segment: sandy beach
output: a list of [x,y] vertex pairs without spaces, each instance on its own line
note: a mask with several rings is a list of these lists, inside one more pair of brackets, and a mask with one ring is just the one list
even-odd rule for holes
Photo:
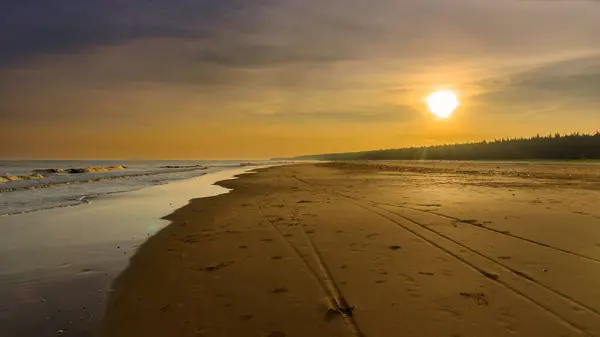
[[253,336],[276,337],[309,336],[600,336],[600,178],[600,165],[523,164],[515,163],[422,164],[389,163],[307,164],[267,168],[218,185],[233,189],[232,193],[194,200],[165,218],[173,222],[141,246],[128,267],[114,282],[101,332],[105,337],[200,336]]

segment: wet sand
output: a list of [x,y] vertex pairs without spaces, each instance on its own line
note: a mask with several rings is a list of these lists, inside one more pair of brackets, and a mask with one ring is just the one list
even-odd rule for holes
[[[437,170],[409,169],[401,163],[364,163],[359,165],[339,164],[298,165],[269,168],[219,185],[235,189],[229,194],[194,201],[166,217],[173,222],[142,245],[126,271],[118,277],[110,297],[102,332],[103,336],[270,336],[600,336],[600,233],[598,165],[577,169],[578,175],[569,177],[569,168],[548,168],[533,164],[524,173],[517,176],[490,173],[487,167]],[[510,169],[517,163],[494,165],[494,170]]]
[[48,209],[27,213],[0,217],[0,337],[94,336],[104,311],[108,292],[113,281],[128,265],[128,261],[139,245],[170,222],[160,218],[187,204],[191,198],[212,196],[229,192],[224,188],[212,184],[249,170],[247,167],[215,172],[191,179],[181,180],[120,194],[107,195],[92,199],[91,203],[79,206]]

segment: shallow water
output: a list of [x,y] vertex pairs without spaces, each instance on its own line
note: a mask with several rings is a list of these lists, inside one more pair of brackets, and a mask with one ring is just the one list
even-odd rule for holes
[[126,267],[128,260],[142,242],[168,224],[162,217],[187,204],[190,199],[227,193],[227,189],[212,184],[252,169],[248,167],[224,170],[194,178],[146,188],[127,193],[107,195],[96,199],[93,203],[79,206],[48,209],[29,213],[0,217],[0,311],[0,329],[2,337],[23,336],[92,336],[102,315],[105,302],[112,280]]

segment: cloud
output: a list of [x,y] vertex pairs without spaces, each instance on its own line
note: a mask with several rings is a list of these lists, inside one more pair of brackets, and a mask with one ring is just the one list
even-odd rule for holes
[[329,62],[348,61],[354,59],[353,55],[347,55],[336,53],[332,50],[324,49],[311,51],[309,50],[297,50],[292,48],[280,46],[258,45],[243,45],[225,50],[215,51],[200,51],[197,60],[203,63],[208,63],[231,67],[255,67],[274,66],[290,64],[331,63]]
[[321,111],[316,111],[317,108],[303,111],[299,111],[292,106],[287,109],[283,108],[269,113],[250,113],[244,116],[249,120],[263,122],[285,124],[320,124],[324,123],[328,125],[361,124],[359,125],[385,123],[408,122],[415,119],[419,114],[417,110],[410,106],[395,104],[373,104],[371,105],[333,108]]
[[130,1],[106,0],[91,0],[87,1],[67,0],[52,1],[36,0],[20,0],[4,4],[0,13],[0,66],[9,66],[15,63],[23,63],[36,56],[47,54],[60,54],[81,52],[96,46],[121,44],[144,38],[181,38],[201,40],[213,36],[215,27],[227,22],[226,13],[239,11],[243,6],[242,0],[226,1],[205,0],[197,1],[180,0],[175,2],[134,0]]
[[[564,47],[564,43],[586,45],[593,41],[600,42],[592,27],[599,28],[594,15],[594,10],[586,11],[575,5],[556,8],[552,6],[532,6],[512,1],[483,4],[471,0],[381,1],[375,4],[357,0],[319,2],[290,0],[230,1],[205,0],[145,1],[92,0],[83,2],[74,0],[49,1],[37,0],[22,0],[5,5],[0,15],[1,44],[0,65],[6,66],[17,62],[21,63],[39,55],[88,52],[91,47],[120,44],[147,38],[167,38],[194,40],[198,43],[196,61],[235,66],[256,66],[272,64],[382,58],[395,59],[443,57],[448,55],[473,57],[473,53],[502,52],[505,48],[526,50],[534,48],[541,51]],[[564,23],[560,28],[555,24],[558,18]],[[506,17],[511,17],[511,24],[507,25]]]
[[571,109],[579,107],[589,107],[597,102],[597,97],[600,90],[600,54],[583,58],[570,59],[551,63],[535,67],[526,71],[518,72],[505,77],[493,78],[478,84],[486,91],[471,98],[479,102],[490,111],[518,114],[524,112],[529,114],[539,112],[547,113],[551,111],[563,112],[567,106]]
[[[4,5],[0,15],[0,118],[4,124],[21,125],[24,131],[33,124],[50,129],[69,123],[87,131],[161,126],[167,128],[177,124],[196,126],[201,133],[209,122],[232,128],[258,130],[258,125],[297,125],[299,134],[316,127],[337,128],[340,135],[358,125],[378,125],[410,122],[422,112],[422,96],[439,87],[452,86],[465,95],[461,111],[484,123],[476,126],[482,133],[498,130],[498,118],[514,118],[519,113],[567,107],[583,114],[598,108],[593,96],[598,90],[598,64],[570,56],[591,51],[600,45],[600,7],[588,1],[383,0],[379,1],[349,0],[229,0],[122,1],[118,0],[23,0]],[[467,132],[463,123],[455,132],[442,134],[448,138]],[[561,64],[555,59],[571,59]]]

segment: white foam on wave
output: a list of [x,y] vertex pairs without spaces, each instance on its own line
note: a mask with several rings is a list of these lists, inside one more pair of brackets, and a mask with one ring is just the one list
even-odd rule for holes
[[[248,163],[237,161],[220,162],[216,161],[166,162],[121,163],[113,162],[0,162],[0,169],[23,176],[31,173],[38,174],[40,179],[30,179],[12,180],[0,184],[0,216],[28,213],[48,209],[88,204],[91,199],[113,194],[133,191],[152,186],[162,184],[175,180],[187,179],[227,169],[243,167],[248,168]],[[273,162],[264,162],[256,164],[270,164]]]
[[0,216],[26,213],[46,209],[78,205],[86,202],[86,198],[133,191],[174,180],[193,178],[207,173],[216,171],[221,169],[207,170],[195,169],[167,170],[163,169],[138,173],[126,174],[113,172],[107,173],[97,173],[70,175],[72,174],[59,174],[36,181],[13,181],[3,184],[0,188]]

